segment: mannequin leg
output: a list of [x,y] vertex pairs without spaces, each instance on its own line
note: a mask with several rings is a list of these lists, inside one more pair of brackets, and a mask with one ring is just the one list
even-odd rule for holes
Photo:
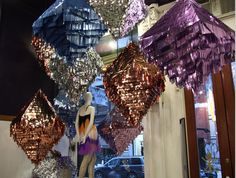
[[79,177],[77,178],[84,178],[84,177],[86,173],[86,171],[90,162],[91,162],[92,156],[93,155],[84,155],[83,160],[80,166],[79,173]]
[[93,155],[88,167],[89,178],[94,178],[94,168],[96,161],[96,154],[93,154]]

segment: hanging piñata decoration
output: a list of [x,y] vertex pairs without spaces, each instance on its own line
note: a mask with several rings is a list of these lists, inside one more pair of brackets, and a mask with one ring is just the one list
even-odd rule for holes
[[51,59],[56,57],[55,49],[47,43],[42,39],[37,37],[33,37],[31,42],[34,47],[36,54],[39,60],[39,62],[41,66],[45,71],[47,74],[51,72],[50,71],[48,67]]
[[76,168],[71,159],[69,158],[71,157],[62,157],[59,152],[55,151],[51,151],[46,157],[43,161],[42,161],[33,169],[32,174],[32,178],[58,178],[65,177],[76,178],[77,173]]
[[105,0],[101,1],[93,0],[89,0],[89,3],[100,16],[104,22],[108,27],[110,32],[113,36],[114,38],[118,38],[127,34],[133,29],[138,22],[145,18],[145,16],[147,12],[144,0]]
[[110,128],[111,129],[116,130],[114,129],[128,128],[132,128],[130,127],[134,128],[132,126],[128,126],[127,124],[127,120],[126,119],[122,114],[117,107],[114,107],[109,113],[106,117],[106,119],[102,122],[105,122],[107,126],[108,124]]
[[235,35],[233,30],[228,27],[222,22],[202,7],[194,0],[179,0],[158,22],[141,37],[141,48],[148,58],[149,62],[157,65],[163,71],[167,74],[171,82],[175,83],[179,87],[185,87],[189,89],[191,88],[195,90],[206,81],[209,74],[220,71],[225,64],[231,63],[234,57],[235,47]]
[[138,125],[141,121],[143,117],[151,106],[154,103],[164,90],[165,85],[164,82],[164,77],[155,65],[150,64],[146,62],[143,55],[139,50],[138,46],[134,43],[130,43],[112,64],[113,65],[109,66],[104,74],[103,80],[106,93],[108,97],[116,106],[126,119],[126,126],[134,126]]
[[22,109],[20,114],[13,120],[10,127],[10,131],[11,135],[16,143],[21,147],[28,157],[33,163],[37,164],[45,158],[48,152],[59,140],[64,134],[65,126],[62,122],[57,116],[54,109],[50,103],[47,98],[40,89],[34,96],[28,105],[27,105]]
[[130,0],[128,8],[126,12],[125,17],[123,20],[123,22],[121,28],[121,37],[125,36],[126,35],[131,31],[134,29],[137,24],[138,23],[146,17],[147,13],[147,8],[145,4],[144,0]]
[[63,98],[60,98],[57,96],[54,103],[54,107],[57,113],[57,114],[65,124],[66,126],[65,135],[71,140],[73,139],[76,134],[75,123],[76,116],[77,110],[77,108],[73,107],[68,107],[68,103],[65,103],[65,105],[60,105],[58,100],[63,100],[64,96]]
[[126,118],[116,109],[118,108],[114,108],[104,121],[98,127],[98,132],[101,137],[106,141],[117,155],[119,155],[123,153],[128,147],[131,142],[140,134],[143,129],[142,126],[138,125],[137,127],[129,127],[125,126],[125,122]]
[[96,52],[93,48],[88,48],[90,49],[87,49],[86,53],[82,58],[78,58],[71,64],[73,65],[67,65],[67,63],[62,59],[60,59],[56,58],[51,60],[48,67],[50,72],[50,76],[55,82],[59,84],[59,88],[63,90],[64,90],[66,98],[68,98],[69,104],[73,106],[77,106],[79,103],[81,94],[82,94],[87,91],[87,89],[92,82],[93,82],[95,78],[100,72],[103,65],[102,58]]
[[100,18],[91,8],[87,3],[86,0],[56,0],[56,2],[47,9],[33,24],[33,35],[37,37],[41,38],[49,45],[55,48],[55,52],[60,56],[64,58],[69,62],[74,60],[79,57],[81,57],[85,54],[88,47],[94,47],[99,41],[99,40],[104,34],[107,30],[103,23],[101,22]]

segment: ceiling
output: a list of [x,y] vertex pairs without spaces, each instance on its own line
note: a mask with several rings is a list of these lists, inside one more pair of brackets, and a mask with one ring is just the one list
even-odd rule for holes
[[[49,5],[53,3],[53,0],[0,0],[0,115],[16,115],[19,111],[30,99],[40,87],[46,94],[51,101],[57,94],[57,87],[52,80],[49,79],[45,73],[40,67],[38,63],[34,52],[30,44],[31,40],[31,28],[32,24],[37,18],[41,14],[46,10]],[[157,3],[160,5],[166,4],[172,0],[145,0],[146,4]]]

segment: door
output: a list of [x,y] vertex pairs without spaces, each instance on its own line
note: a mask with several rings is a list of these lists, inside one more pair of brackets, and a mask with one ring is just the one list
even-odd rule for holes
[[234,88],[232,71],[230,65],[228,65],[220,72],[209,77],[206,83],[197,93],[193,94],[192,91],[185,90],[186,114],[187,125],[188,145],[189,154],[190,174],[190,178],[202,178],[206,177],[217,178],[234,178],[234,165],[235,143],[234,139],[235,127],[235,113]]

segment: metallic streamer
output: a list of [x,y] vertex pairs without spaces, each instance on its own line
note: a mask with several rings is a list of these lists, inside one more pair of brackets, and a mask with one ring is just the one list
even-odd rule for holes
[[53,146],[57,143],[64,133],[65,127],[61,120],[57,116],[54,109],[50,103],[47,98],[40,89],[34,96],[28,105],[27,105],[22,109],[20,114],[12,121],[10,128],[10,133],[16,143],[21,147],[28,157],[33,163],[37,164],[45,158],[49,150],[51,150]]
[[99,73],[103,65],[102,59],[96,52],[93,48],[88,48],[85,55],[81,58],[77,58],[76,60],[69,64],[62,58],[56,54],[54,48],[48,45],[41,38],[33,37],[32,40],[32,44],[34,47],[37,55],[39,59],[39,62],[46,72],[59,86],[60,90],[58,96],[54,100],[54,106],[59,109],[57,113],[66,125],[66,134],[69,138],[73,138],[75,133],[74,120],[70,115],[76,111],[79,104],[81,94],[87,91],[87,89],[92,82]]
[[121,114],[117,108],[114,108],[107,117],[105,121],[98,126],[98,132],[101,137],[107,142],[114,151],[115,153],[119,155],[123,153],[127,148],[132,141],[138,136],[143,129],[142,126],[138,125],[137,127],[130,127],[128,128],[125,123],[126,118]]
[[118,38],[123,36],[127,34],[134,28],[136,24],[144,18],[147,12],[146,7],[143,0],[100,0],[102,1],[94,0],[89,0],[89,3],[100,16],[104,22],[108,27],[110,32],[113,36],[114,38]]
[[123,20],[123,22],[121,28],[121,35],[122,37],[126,35],[131,31],[133,30],[133,29],[136,25],[138,23],[146,17],[147,13],[147,8],[145,4],[144,0],[130,0],[129,5],[129,6],[126,12],[125,17]]
[[122,114],[117,107],[114,107],[106,117],[106,119],[102,122],[105,122],[107,126],[109,126],[110,129],[114,129],[127,128],[133,128],[133,126],[131,126],[127,125],[127,121],[126,119]]
[[103,23],[101,21],[99,17],[91,8],[87,3],[86,0],[58,0],[46,10],[33,24],[33,35],[37,37],[41,38],[48,44],[49,44],[55,48],[57,54],[67,60],[68,63],[74,60],[79,57],[81,57],[85,54],[88,47],[94,47],[99,41],[99,40],[104,34],[107,30]]
[[231,63],[234,57],[235,47],[235,35],[233,31],[218,19],[198,4],[193,0],[179,0],[158,22],[141,37],[141,48],[146,55],[150,63],[156,64],[163,71],[167,74],[171,82],[175,83],[179,87],[186,87],[196,90],[206,81],[209,74],[220,71],[225,64]]
[[93,82],[95,78],[100,72],[103,65],[102,58],[98,54],[93,48],[87,48],[84,56],[80,58],[76,58],[75,60],[68,64],[65,59],[60,57],[54,52],[54,48],[50,46],[41,38],[33,37],[32,40],[32,45],[34,46],[37,55],[39,59],[39,62],[49,76],[59,85],[60,90],[60,96],[55,99],[59,102],[65,107],[70,109],[74,108],[79,105],[80,95],[85,92],[86,92],[89,85]]
[[[70,177],[72,178],[76,178],[77,171],[75,166],[71,160],[69,156],[62,157],[59,152],[55,151],[51,151],[51,154],[48,154],[46,158],[35,167],[32,172],[32,177],[35,178],[57,178],[64,177],[63,172],[67,171],[66,173],[70,174]],[[67,177],[69,176],[68,174]]]
[[65,96],[68,100],[69,101],[68,105],[70,105],[74,107],[78,106],[80,99],[81,94],[82,94],[87,91],[87,89],[92,82],[94,81],[95,77],[99,74],[101,69],[103,65],[102,59],[96,52],[93,48],[88,48],[85,55],[81,58],[77,58],[72,64],[73,65],[68,65],[63,59],[55,58],[50,60],[48,67],[50,71],[50,76],[55,82],[59,84],[60,89],[61,89],[65,92]]
[[126,123],[127,127],[132,126],[137,126],[141,121],[143,117],[147,112],[150,107],[157,99],[164,90],[164,78],[162,74],[155,65],[150,64],[146,62],[143,55],[139,50],[138,46],[133,43],[130,43],[112,64],[113,65],[109,66],[104,74],[104,78],[103,80],[105,89],[107,96],[117,107],[126,119]]
[[48,68],[50,61],[52,58],[56,58],[56,54],[55,49],[44,41],[43,39],[33,36],[31,42],[31,43],[35,50],[36,54],[38,58],[39,63],[41,66],[45,71],[48,75],[50,73],[50,69]]

